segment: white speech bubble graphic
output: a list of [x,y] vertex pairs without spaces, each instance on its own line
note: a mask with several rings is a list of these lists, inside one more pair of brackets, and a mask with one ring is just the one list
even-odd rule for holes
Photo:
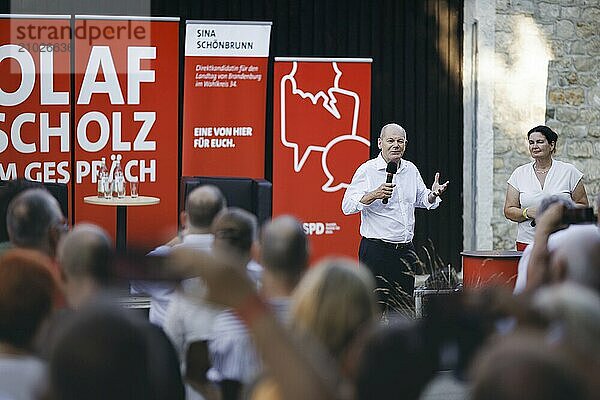
[[331,62],[335,75],[333,86],[326,89],[326,93],[321,90],[315,94],[299,89],[295,77],[298,67],[297,62],[293,61],[290,73],[282,77],[280,84],[280,100],[281,114],[280,118],[281,140],[282,144],[287,147],[292,148],[294,152],[294,172],[300,172],[308,157],[311,151],[324,151],[326,147],[317,145],[308,145],[301,156],[299,143],[288,141],[286,135],[286,99],[285,86],[287,81],[290,81],[292,88],[292,95],[297,95],[304,99],[309,99],[313,105],[317,105],[318,100],[322,98],[322,106],[337,119],[342,119],[340,113],[336,105],[337,101],[335,94],[337,93],[349,96],[354,99],[354,108],[353,112],[351,134],[346,136],[356,136],[360,103],[358,93],[338,87],[343,73],[338,67],[337,62]]
[[355,135],[342,135],[344,136],[339,136],[330,141],[325,147],[322,155],[321,162],[323,170],[328,179],[328,180],[322,187],[323,192],[334,192],[338,190],[344,189],[348,187],[350,182],[340,182],[334,186],[330,186],[335,183],[335,178],[328,168],[327,161],[327,157],[329,152],[331,148],[338,143],[349,140],[354,140],[364,144],[369,148],[370,146],[370,141],[365,138],[361,136]]

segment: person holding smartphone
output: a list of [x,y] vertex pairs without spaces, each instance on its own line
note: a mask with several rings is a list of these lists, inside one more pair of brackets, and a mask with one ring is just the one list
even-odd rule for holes
[[[593,213],[593,209],[576,207],[575,203],[570,199],[554,195],[545,198],[541,201],[537,211],[537,218],[540,219],[547,209],[554,204],[563,204],[565,208],[563,214],[563,222],[562,226],[548,237],[548,247],[549,251],[553,251],[566,239],[575,234],[582,232],[590,236],[600,236],[600,228],[595,223],[597,218]],[[522,255],[519,259],[517,277],[513,293],[519,294],[525,291],[527,284],[527,280],[529,263],[534,244],[530,244],[525,247]]]
[[[530,292],[546,284],[567,281],[573,282],[591,288],[597,292],[600,291],[600,230],[598,217],[594,217],[592,210],[588,208],[580,211],[574,212],[561,204],[552,204],[539,219],[535,235],[535,240],[532,246],[527,273],[526,290]],[[596,200],[596,205],[600,207],[600,195]],[[569,229],[560,230],[568,225]]]

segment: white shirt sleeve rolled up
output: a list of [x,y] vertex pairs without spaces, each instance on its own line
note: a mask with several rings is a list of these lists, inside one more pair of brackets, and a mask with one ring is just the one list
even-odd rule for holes
[[431,190],[427,188],[416,166],[410,161],[402,160],[398,171],[394,176],[393,181],[396,185],[387,205],[379,199],[368,205],[361,203],[360,199],[366,194],[374,190],[387,180],[386,168],[387,164],[380,154],[377,158],[367,161],[358,168],[342,200],[342,210],[346,215],[361,212],[361,221],[360,232],[363,237],[381,239],[386,241],[403,243],[411,241],[414,236],[414,227],[415,221],[414,212],[415,208],[433,209],[438,207],[441,201],[439,197],[431,204],[428,199]]

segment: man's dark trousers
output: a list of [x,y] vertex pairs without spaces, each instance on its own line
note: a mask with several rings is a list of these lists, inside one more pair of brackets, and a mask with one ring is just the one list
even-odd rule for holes
[[382,305],[382,309],[397,309],[402,308],[403,302],[403,298],[407,295],[412,297],[414,289],[414,275],[408,271],[413,271],[417,262],[417,258],[414,246],[412,242],[396,245],[390,243],[386,243],[378,239],[368,239],[363,237],[360,243],[359,250],[359,260],[368,267],[373,274],[376,280],[378,301]]

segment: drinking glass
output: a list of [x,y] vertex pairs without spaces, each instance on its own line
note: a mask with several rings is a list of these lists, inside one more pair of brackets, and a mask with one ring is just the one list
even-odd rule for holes
[[136,198],[138,197],[139,183],[136,181],[131,181],[130,183],[129,181],[130,189],[130,194],[132,198]]

